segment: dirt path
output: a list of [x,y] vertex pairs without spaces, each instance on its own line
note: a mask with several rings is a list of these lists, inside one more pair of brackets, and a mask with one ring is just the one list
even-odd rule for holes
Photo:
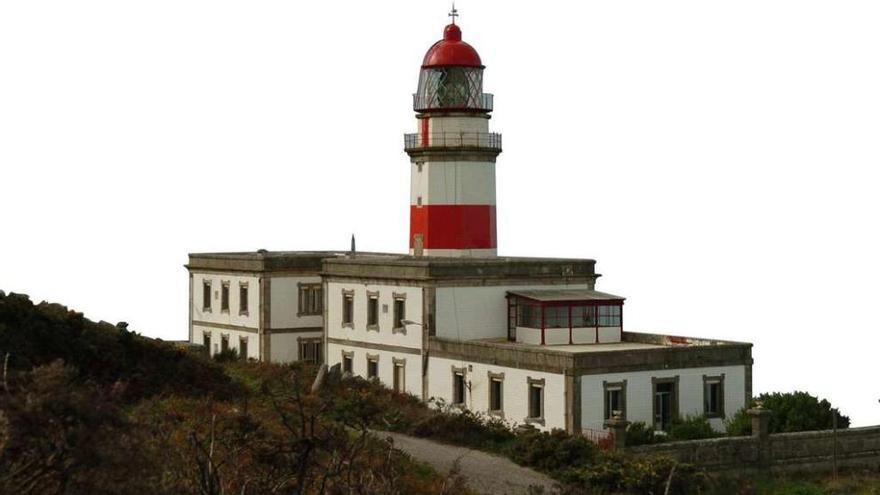
[[529,486],[542,487],[544,494],[557,493],[554,480],[545,475],[518,465],[505,458],[466,448],[459,447],[397,433],[385,432],[375,432],[377,437],[384,439],[390,437],[395,448],[407,453],[416,460],[430,464],[439,472],[446,474],[450,472],[456,460],[459,461],[460,473],[466,478],[469,487],[480,494],[497,495],[516,495],[529,493]]

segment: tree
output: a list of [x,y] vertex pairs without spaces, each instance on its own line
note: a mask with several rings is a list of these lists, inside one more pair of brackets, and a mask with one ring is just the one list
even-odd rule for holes
[[[778,433],[832,429],[833,425],[833,417],[837,414],[837,428],[848,428],[850,423],[849,417],[841,414],[837,408],[833,408],[828,400],[813,396],[806,392],[796,391],[784,393],[777,392],[761,394],[750,401],[749,407],[755,407],[759,400],[765,409],[772,411],[769,427],[769,433]],[[739,436],[751,434],[751,420],[745,409],[741,409],[725,423],[728,435]]]

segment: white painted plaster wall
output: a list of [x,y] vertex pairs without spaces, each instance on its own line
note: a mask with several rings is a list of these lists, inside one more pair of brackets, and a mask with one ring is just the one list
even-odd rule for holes
[[[485,133],[489,132],[489,119],[481,116],[434,116],[429,118],[429,132],[433,134],[442,133]],[[417,120],[417,125],[421,126],[421,120]],[[418,131],[421,132],[420,126]]]
[[592,344],[597,342],[597,328],[572,328],[572,339],[574,344]]
[[612,343],[621,341],[621,329],[618,327],[598,327],[598,339],[600,343]]
[[[392,332],[393,322],[393,297],[394,293],[406,295],[406,319],[421,323],[423,322],[422,310],[423,300],[421,287],[381,285],[356,283],[330,282],[326,284],[328,308],[327,335],[333,338],[422,349],[422,328],[413,324],[406,328],[406,334]],[[367,292],[379,292],[379,331],[367,330]],[[353,328],[342,327],[342,312],[343,290],[354,290]]]
[[271,299],[270,314],[270,328],[314,328],[321,327],[323,319],[321,315],[311,316],[297,316],[299,309],[299,284],[314,283],[321,284],[321,276],[301,277],[272,277],[270,288]]
[[570,285],[535,285],[472,287],[444,287],[436,289],[436,312],[437,336],[445,339],[464,340],[491,338],[506,338],[508,321],[506,292],[512,290],[561,289],[585,289],[589,287],[585,284],[574,284]]
[[201,345],[204,345],[204,334],[207,332],[211,334],[211,345],[210,354],[213,355],[220,352],[221,338],[222,335],[229,335],[229,347],[239,352],[240,340],[241,337],[246,337],[248,341],[247,357],[253,359],[259,359],[259,339],[258,334],[254,333],[208,327],[197,325],[193,325],[193,343]]
[[[219,274],[193,273],[191,279],[193,286],[192,317],[194,321],[200,321],[223,324],[242,326],[256,329],[259,325],[259,276],[244,276],[237,274]],[[248,311],[246,315],[239,314],[240,305],[239,296],[239,282],[248,282]],[[212,298],[210,311],[203,311],[203,283],[206,279],[211,281]],[[229,282],[229,312],[221,311],[221,284],[224,280]]]
[[353,345],[342,345],[331,343],[327,345],[328,350],[327,363],[331,366],[342,363],[342,352],[353,352],[352,373],[357,376],[367,378],[367,354],[379,356],[378,372],[380,381],[388,388],[393,388],[393,358],[405,359],[405,373],[404,388],[406,392],[421,398],[422,390],[421,367],[421,355],[406,353],[397,353],[388,351],[363,348]]
[[[602,430],[604,419],[604,390],[603,381],[616,382],[627,380],[626,393],[626,419],[633,422],[640,421],[653,426],[653,394],[652,377],[661,378],[669,378],[679,376],[679,415],[703,415],[703,375],[714,376],[724,374],[724,396],[725,414],[728,418],[745,405],[745,367],[741,365],[712,368],[697,368],[670,370],[658,370],[596,375],[585,375],[580,378],[582,409],[582,427],[586,428]],[[709,420],[715,430],[723,430],[723,420],[714,418]]]
[[421,173],[417,163],[411,163],[411,205],[418,205],[418,198],[422,197],[422,205],[496,205],[496,187],[495,164],[491,162],[422,162]]
[[470,384],[470,391],[466,393],[466,405],[470,410],[487,413],[489,405],[489,373],[504,373],[503,392],[503,410],[505,419],[516,424],[524,424],[528,413],[528,378],[545,379],[544,402],[544,411],[545,425],[534,425],[540,429],[565,428],[565,387],[563,375],[475,363],[471,363],[443,358],[430,358],[428,376],[429,397],[443,398],[449,404],[453,398],[452,367],[463,367],[467,368],[466,379]]

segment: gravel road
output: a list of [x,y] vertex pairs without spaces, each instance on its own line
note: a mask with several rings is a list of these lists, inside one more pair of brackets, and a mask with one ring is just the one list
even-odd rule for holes
[[449,473],[455,461],[459,460],[460,474],[466,478],[469,487],[480,494],[495,495],[528,495],[530,486],[541,487],[544,494],[558,493],[553,480],[545,475],[518,465],[505,458],[466,448],[459,447],[397,433],[377,431],[376,436],[382,439],[391,438],[394,447],[409,454],[416,460],[430,464],[439,472],[445,474]]

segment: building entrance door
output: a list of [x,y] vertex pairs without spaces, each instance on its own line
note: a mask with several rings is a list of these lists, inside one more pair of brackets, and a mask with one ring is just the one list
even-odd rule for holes
[[655,385],[654,408],[655,415],[654,422],[654,429],[667,430],[672,419],[673,413],[673,408],[672,406],[674,394],[674,383],[668,382],[666,383],[658,383]]

